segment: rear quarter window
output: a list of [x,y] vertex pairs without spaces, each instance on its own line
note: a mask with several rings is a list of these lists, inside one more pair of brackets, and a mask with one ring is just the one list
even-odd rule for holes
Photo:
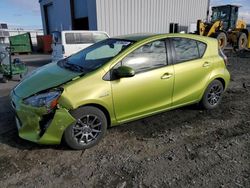
[[203,56],[206,50],[207,45],[205,43],[198,41],[197,42],[199,53],[200,58]]

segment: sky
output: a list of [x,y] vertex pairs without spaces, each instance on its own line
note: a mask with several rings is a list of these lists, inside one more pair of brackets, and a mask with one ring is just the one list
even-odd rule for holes
[[10,29],[11,28],[15,28],[34,29],[42,29],[42,23],[40,9],[40,5],[38,1],[39,0],[0,0],[0,23],[7,23]]
[[[7,23],[9,26],[9,28],[40,29],[42,29],[42,23],[39,3],[38,0],[0,0],[0,23]],[[250,23],[250,0],[211,0],[210,2],[211,6],[227,4],[232,4],[241,5],[240,9],[239,18],[243,18],[249,25]]]

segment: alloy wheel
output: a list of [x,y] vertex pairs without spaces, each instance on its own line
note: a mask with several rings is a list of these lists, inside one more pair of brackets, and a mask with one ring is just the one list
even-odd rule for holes
[[222,91],[223,93],[223,88],[219,85],[215,85],[211,87],[209,92],[207,96],[207,101],[208,99],[209,104],[214,105],[216,105],[219,101],[221,97]]
[[75,124],[72,129],[72,135],[73,137],[78,143],[82,145],[86,145],[93,141],[97,139],[98,136],[101,132],[101,128],[102,124],[98,116],[94,115],[86,115],[81,118],[79,118]]

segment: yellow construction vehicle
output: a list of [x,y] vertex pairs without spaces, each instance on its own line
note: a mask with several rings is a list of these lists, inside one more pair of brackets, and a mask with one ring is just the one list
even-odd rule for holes
[[220,48],[224,50],[224,48],[228,45],[226,44],[231,44],[235,49],[242,50],[248,48],[250,48],[250,33],[247,29],[247,23],[242,20],[238,20],[238,15],[239,7],[241,6],[231,5],[224,5],[220,6],[212,7],[212,12],[211,21],[209,22],[203,22],[200,20],[197,21],[197,29],[196,33],[200,35],[205,36],[216,38],[218,39],[218,41]]

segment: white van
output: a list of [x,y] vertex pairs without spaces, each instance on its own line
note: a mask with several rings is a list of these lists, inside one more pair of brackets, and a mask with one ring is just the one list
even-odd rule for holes
[[71,31],[63,31],[59,32],[57,31],[52,33],[53,38],[52,49],[53,50],[52,55],[52,61],[56,61],[63,58],[67,57],[91,45],[104,39],[109,38],[109,36],[106,32],[100,31],[84,31],[75,30]]

